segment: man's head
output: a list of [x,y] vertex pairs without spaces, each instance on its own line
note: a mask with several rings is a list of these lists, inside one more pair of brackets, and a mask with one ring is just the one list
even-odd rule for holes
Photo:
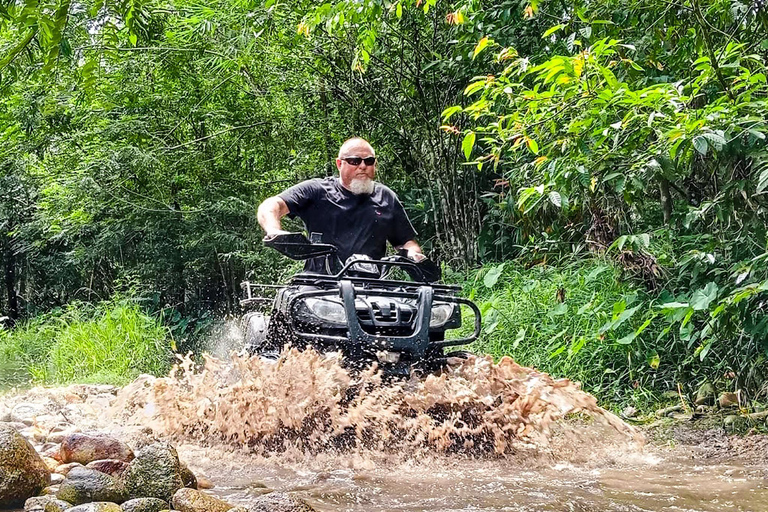
[[336,163],[342,185],[356,195],[373,193],[374,187],[374,181],[376,170],[375,153],[371,145],[364,139],[356,137],[344,142],[340,148]]

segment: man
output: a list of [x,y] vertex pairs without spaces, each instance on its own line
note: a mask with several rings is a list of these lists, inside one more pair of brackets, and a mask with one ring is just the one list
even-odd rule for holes
[[[421,248],[414,239],[416,233],[395,193],[387,187],[374,181],[376,170],[376,157],[372,146],[364,139],[356,137],[346,141],[341,147],[336,162],[339,176],[305,181],[267,199],[259,206],[257,214],[259,223],[266,233],[265,239],[287,232],[282,229],[281,220],[285,215],[301,218],[309,233],[322,233],[321,241],[336,246],[342,262],[354,254],[363,254],[375,259],[385,256],[387,241],[398,250],[406,249],[408,257],[418,262],[425,259]],[[306,270],[325,274],[324,262],[322,258],[307,261]]]

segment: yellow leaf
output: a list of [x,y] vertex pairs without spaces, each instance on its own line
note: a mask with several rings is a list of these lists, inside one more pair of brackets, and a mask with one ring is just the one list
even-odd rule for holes
[[596,189],[597,183],[597,178],[594,176],[592,176],[590,184],[590,191],[594,193]]
[[534,165],[538,165],[548,160],[548,157],[546,156],[540,156],[534,160]]
[[307,23],[303,22],[302,22],[298,24],[297,32],[298,34],[303,35],[308,38],[310,33],[310,28]]
[[579,55],[575,60],[574,58],[573,65],[574,73],[577,78],[581,76],[584,66],[584,59],[583,55]]
[[486,36],[481,39],[480,40],[476,46],[473,53],[473,59],[487,46],[489,42],[489,38]]
[[532,7],[529,4],[524,10],[524,18],[529,19],[533,17],[534,16],[534,12]]

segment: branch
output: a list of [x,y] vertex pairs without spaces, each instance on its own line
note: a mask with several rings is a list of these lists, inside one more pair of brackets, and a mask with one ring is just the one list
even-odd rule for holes
[[735,97],[727,84],[717,61],[717,57],[714,52],[712,42],[709,34],[704,26],[705,24],[711,27],[703,15],[698,2],[693,2],[695,9],[695,13],[700,25],[704,39],[706,48],[710,58],[711,64],[722,87],[723,87],[731,102],[735,102]]
[[259,125],[268,124],[265,122],[258,122],[253,124],[237,126],[228,128],[200,138],[185,142],[175,146],[170,147],[166,147],[165,150],[169,151],[176,150],[194,143],[199,142],[210,139],[219,135],[233,131],[241,129],[245,129],[254,127]]
[[37,33],[37,26],[33,26],[35,27],[30,28],[28,32],[22,40],[13,48],[10,51],[0,62],[0,72],[13,62],[18,55],[27,47]]

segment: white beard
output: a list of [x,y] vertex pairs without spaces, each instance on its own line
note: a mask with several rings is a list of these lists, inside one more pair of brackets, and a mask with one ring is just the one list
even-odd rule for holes
[[350,192],[356,195],[370,195],[373,193],[375,185],[375,181],[367,178],[356,178],[351,180],[349,187]]

